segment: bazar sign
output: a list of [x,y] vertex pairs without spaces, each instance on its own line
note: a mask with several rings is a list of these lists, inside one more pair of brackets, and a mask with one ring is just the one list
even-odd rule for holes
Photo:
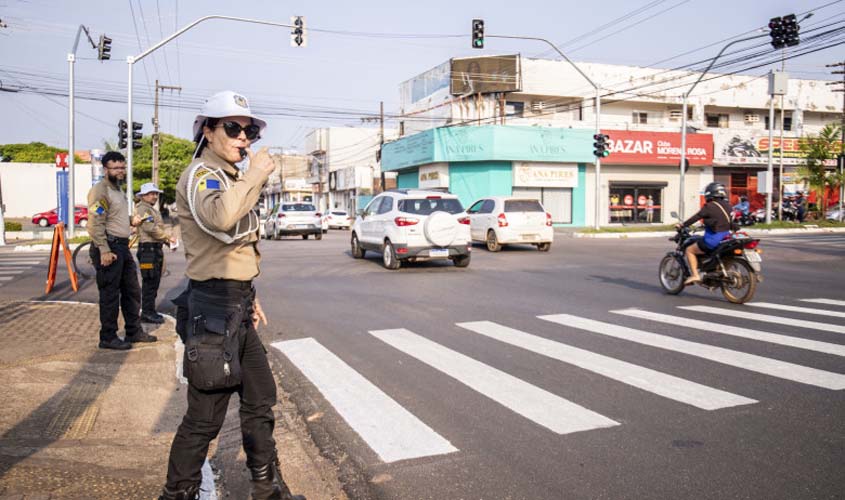
[[[611,130],[602,130],[608,137],[610,155],[602,161],[607,164],[637,164],[660,165],[678,165],[680,161],[681,145],[681,135],[677,133]],[[687,134],[686,152],[690,165],[711,165],[713,157],[713,137],[709,134]]]
[[550,165],[538,163],[524,162],[514,162],[513,173],[513,185],[523,187],[541,187],[574,188],[578,186],[578,169],[577,165]]

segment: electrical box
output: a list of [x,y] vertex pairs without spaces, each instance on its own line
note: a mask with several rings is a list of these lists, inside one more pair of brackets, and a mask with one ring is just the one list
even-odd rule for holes
[[788,87],[789,77],[788,73],[780,71],[774,71],[769,73],[769,78],[768,95],[786,95],[788,92]]
[[757,190],[758,194],[767,194],[772,192],[772,179],[768,176],[768,172],[762,171],[757,173]]

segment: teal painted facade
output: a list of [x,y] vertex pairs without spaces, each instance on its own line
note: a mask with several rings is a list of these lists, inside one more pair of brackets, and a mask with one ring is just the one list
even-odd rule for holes
[[542,127],[492,126],[451,127],[432,129],[386,144],[383,149],[381,166],[383,170],[397,172],[397,188],[419,188],[419,167],[436,163],[447,163],[449,172],[448,188],[450,192],[458,196],[465,208],[478,199],[487,196],[508,196],[513,194],[513,162],[523,162],[578,165],[577,186],[571,189],[571,224],[560,224],[567,226],[585,226],[587,193],[586,178],[587,165],[594,163],[592,130]]
[[513,183],[512,162],[492,161],[486,162],[462,162],[449,164],[449,189],[451,193],[457,195],[464,207],[469,207],[471,203],[485,196],[508,196],[512,194]]

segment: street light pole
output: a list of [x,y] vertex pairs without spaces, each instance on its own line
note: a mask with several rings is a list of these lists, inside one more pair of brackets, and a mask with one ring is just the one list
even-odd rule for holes
[[[596,128],[595,133],[600,135],[601,103],[601,88],[591,79],[553,43],[546,39],[538,37],[495,35],[488,35],[487,38],[492,38],[515,39],[540,41],[546,43],[577,71],[595,89],[596,109]],[[600,174],[601,170],[601,159],[597,157],[595,161],[596,169],[594,229],[600,229],[601,190]]]
[[679,212],[681,220],[685,220],[685,204],[684,200],[685,168],[687,152],[686,147],[687,123],[687,107],[688,99],[693,90],[713,66],[718,58],[724,53],[726,49],[735,44],[768,36],[765,34],[762,34],[735,40],[725,45],[711,61],[707,68],[702,72],[688,91],[683,94],[681,140],[680,176],[679,191]]
[[83,30],[94,48],[97,46],[91,41],[87,27],[80,24],[78,28],[73,47],[71,52],[67,54],[67,59],[69,67],[68,122],[68,152],[69,180],[68,199],[69,213],[67,229],[69,238],[73,238],[75,230],[75,118],[74,76],[75,56],[80,38]]
[[[290,28],[294,28],[294,26],[287,24],[261,20],[229,16],[217,15],[210,15],[198,19],[185,26],[179,30],[136,56],[127,56],[128,72],[128,90],[127,94],[128,102],[127,122],[131,128],[133,120],[133,93],[132,88],[134,64],[140,61],[147,56],[200,23],[209,20],[214,19],[229,20],[248,23]],[[133,150],[130,143],[127,149],[127,198],[130,215],[134,207],[132,187],[133,175]]]

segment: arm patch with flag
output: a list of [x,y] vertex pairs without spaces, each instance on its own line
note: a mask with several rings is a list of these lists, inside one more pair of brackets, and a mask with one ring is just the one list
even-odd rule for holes
[[101,199],[96,202],[89,208],[89,212],[92,212],[98,215],[103,215],[108,208],[108,203],[105,199]]
[[211,189],[218,190],[220,189],[220,181],[215,179],[205,178],[200,181],[198,185],[198,191],[203,191],[207,189]]

